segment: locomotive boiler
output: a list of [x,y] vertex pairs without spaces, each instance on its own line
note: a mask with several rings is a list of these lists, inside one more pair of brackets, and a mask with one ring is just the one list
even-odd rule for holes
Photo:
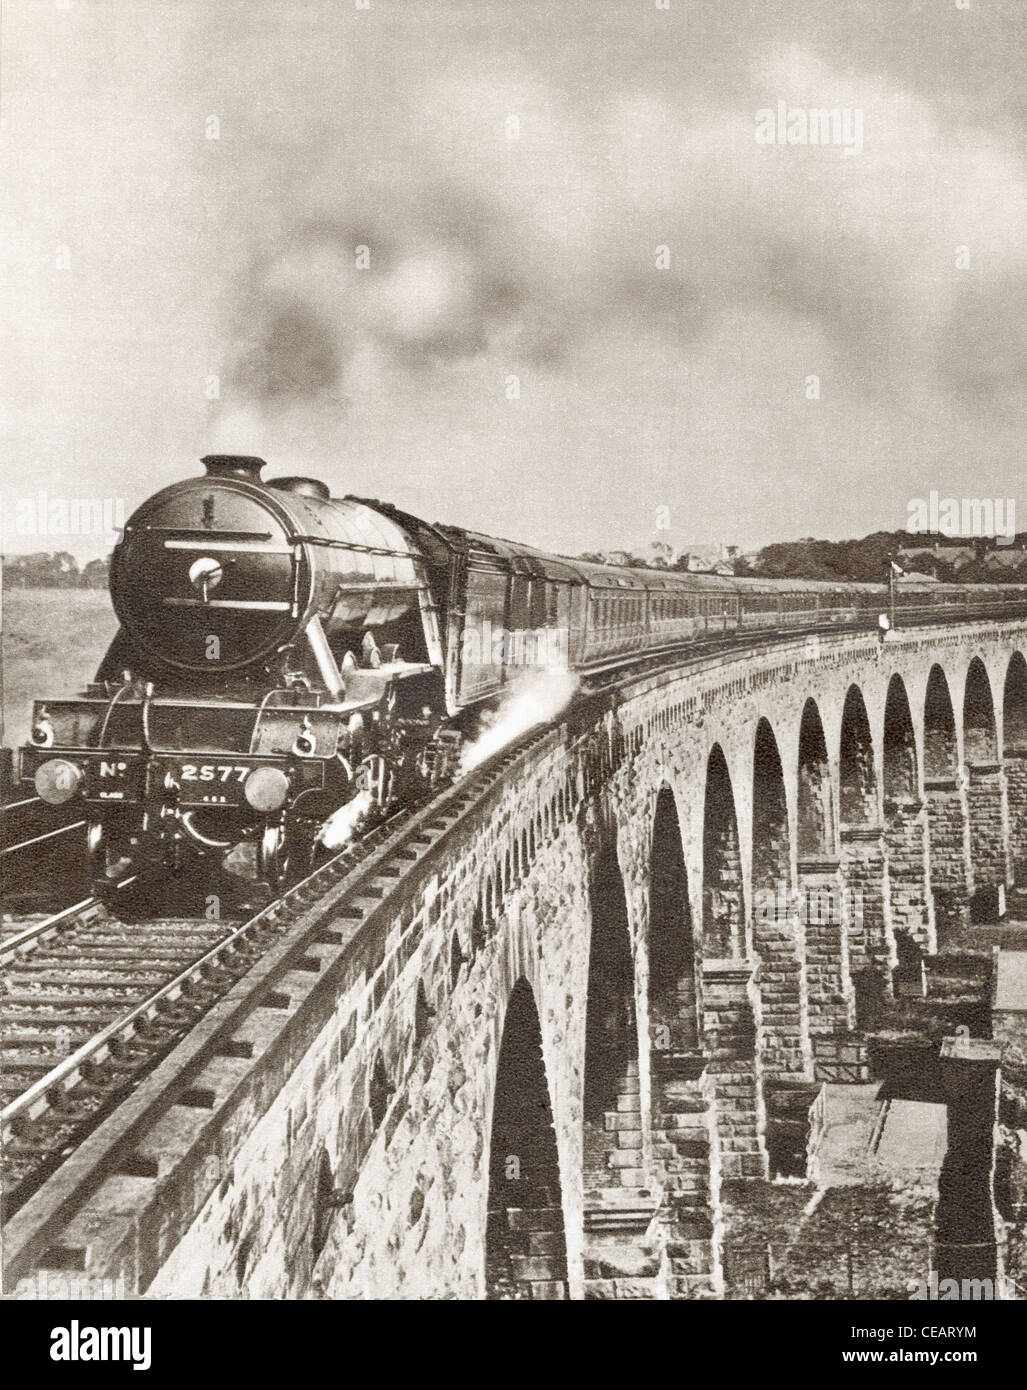
[[585,563],[448,525],[427,523],[384,502],[332,497],[322,481],[305,477],[263,478],[262,459],[215,454],[204,459],[205,473],[157,492],[131,516],[111,560],[110,593],[120,627],[91,684],[79,696],[36,701],[30,740],[20,753],[20,775],[49,804],[77,801],[82,807],[96,892],[109,899],[120,881],[150,865],[177,867],[193,855],[244,859],[273,891],[312,866],[326,825],[346,807],[372,817],[450,777],[473,719],[534,667],[589,679],[630,662],[751,637],[977,617],[1022,616],[1027,610],[1025,586],[921,584],[898,586],[747,578]]

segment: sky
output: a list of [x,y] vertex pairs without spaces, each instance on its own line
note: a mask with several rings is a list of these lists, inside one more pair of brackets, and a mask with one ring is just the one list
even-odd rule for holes
[[[206,0],[4,0],[0,36],[0,509],[5,550],[69,549],[81,559],[104,552],[104,536],[41,534],[53,504],[86,497],[128,513],[154,489],[195,473],[206,451],[260,453],[275,472],[318,474],[337,492],[382,498],[421,515],[571,553],[656,539],[753,546],[803,536],[838,538],[904,526],[914,497],[1022,498],[1027,348],[1023,58],[1027,11],[1012,0],[874,0],[815,5],[797,0],[367,0]],[[780,107],[858,112],[862,146],[759,143],[760,113]]]

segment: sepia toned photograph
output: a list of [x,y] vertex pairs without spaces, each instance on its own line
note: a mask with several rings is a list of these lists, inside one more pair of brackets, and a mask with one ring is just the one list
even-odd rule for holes
[[788,1303],[827,1328],[823,1364],[986,1362],[974,1304],[1027,1300],[1027,510],[1019,517],[1027,436],[1024,0],[148,0],[6,0],[0,19],[1,238],[0,1262],[7,1317],[40,1316],[33,1359],[167,1370],[179,1354],[160,1306],[268,1303],[266,1328],[346,1302],[686,1302],[730,1337]]

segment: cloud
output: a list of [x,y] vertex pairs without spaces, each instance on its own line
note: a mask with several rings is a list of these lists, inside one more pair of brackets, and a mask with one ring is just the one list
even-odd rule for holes
[[[851,375],[872,393],[915,367],[967,397],[1015,384],[1022,360],[1008,345],[1017,334],[996,334],[992,307],[1015,303],[1025,279],[1017,213],[1026,192],[1022,166],[997,138],[939,117],[925,99],[873,77],[834,70],[806,48],[790,47],[753,62],[748,103],[702,107],[645,92],[612,92],[584,111],[536,74],[520,73],[496,84],[444,75],[409,92],[375,157],[391,172],[388,186],[347,185],[332,206],[323,186],[313,179],[309,207],[298,206],[284,252],[258,263],[238,316],[249,326],[236,356],[237,382],[265,409],[316,399],[345,409],[363,389],[398,375],[419,378],[430,391],[464,359],[493,354],[559,370],[568,353],[625,323],[680,345],[694,345],[738,312],[789,316],[831,342]],[[838,148],[762,147],[754,139],[755,110],[781,102],[804,107],[840,106],[865,112],[865,144],[860,156],[846,159]],[[972,288],[956,265],[956,247],[971,247]],[[356,267],[357,247],[369,247],[370,265]],[[669,267],[656,268],[657,247],[668,247]],[[423,139],[410,141],[409,126],[419,121]]]

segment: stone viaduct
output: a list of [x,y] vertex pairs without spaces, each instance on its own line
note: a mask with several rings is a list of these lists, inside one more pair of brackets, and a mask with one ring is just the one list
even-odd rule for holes
[[823,1082],[867,1077],[864,1035],[898,991],[918,989],[925,957],[981,920],[995,920],[1027,866],[1027,624],[982,623],[875,634],[832,634],[710,656],[576,703],[482,802],[458,819],[379,899],[348,906],[320,974],[278,981],[278,999],[242,1029],[265,1061],[258,1077],[240,1085],[238,1057],[214,1058],[195,1085],[234,1098],[232,1110],[162,1141],[196,1160],[168,1180],[134,1227],[130,1279],[141,1292],[238,1297],[715,1297],[723,1293],[723,1198],[728,1187],[807,1173]]

